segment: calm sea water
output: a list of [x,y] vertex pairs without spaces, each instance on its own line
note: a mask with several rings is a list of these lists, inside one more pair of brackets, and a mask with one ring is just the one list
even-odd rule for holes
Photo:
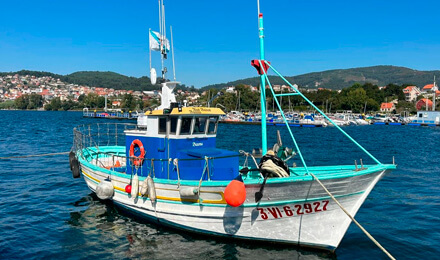
[[[110,203],[99,201],[87,187],[83,179],[72,179],[67,155],[21,159],[0,160],[0,259],[133,259],[330,259],[385,259],[386,257],[356,226],[352,224],[334,255],[287,247],[222,240],[197,236],[156,226],[131,217],[121,212]],[[355,218],[397,259],[438,259],[440,254],[440,127],[386,126],[360,126],[343,128],[384,163],[391,163],[393,155],[399,168],[385,176],[377,185],[359,211]],[[79,112],[0,111],[0,157],[65,152],[70,150],[72,143],[72,130],[75,125],[107,121],[103,119],[84,119]],[[371,161],[335,129],[328,128],[292,128],[309,165],[346,163],[353,164],[355,160],[364,159],[364,163]],[[220,125],[217,146],[234,150],[249,150],[259,146],[259,128],[255,126],[231,125]],[[277,129],[281,131],[285,144],[290,143],[286,129],[282,127],[269,127],[270,143],[274,143]]]

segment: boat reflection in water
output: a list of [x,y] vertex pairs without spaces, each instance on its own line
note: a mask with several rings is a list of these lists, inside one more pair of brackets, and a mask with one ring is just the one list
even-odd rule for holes
[[213,240],[206,237],[174,230],[151,224],[138,216],[121,210],[110,201],[99,200],[93,192],[91,194],[78,200],[75,204],[78,210],[70,213],[69,223],[74,234],[74,239],[72,239],[72,230],[68,233],[65,246],[66,252],[77,253],[79,258],[104,257],[115,259],[132,258],[165,259],[181,259],[185,258],[200,259],[250,259],[256,255],[270,259],[283,259],[287,258],[302,259],[335,259],[334,253],[316,251],[312,252],[270,244],[257,243],[250,244],[244,241]]

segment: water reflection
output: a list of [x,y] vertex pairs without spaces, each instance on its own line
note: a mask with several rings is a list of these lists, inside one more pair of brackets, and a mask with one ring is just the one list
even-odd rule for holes
[[317,252],[264,243],[254,243],[229,239],[220,239],[192,234],[181,231],[177,231],[148,223],[121,210],[112,203],[107,201],[100,201],[93,192],[74,203],[76,211],[71,212],[68,222],[70,229],[66,234],[65,249],[82,258],[91,257],[129,258],[166,259],[205,259],[209,258],[222,259],[330,259],[336,259],[335,255],[327,252]]

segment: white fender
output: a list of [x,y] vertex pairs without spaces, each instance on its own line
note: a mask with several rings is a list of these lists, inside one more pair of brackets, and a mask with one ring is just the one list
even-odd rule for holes
[[198,195],[198,189],[195,187],[180,187],[179,192],[181,197],[193,197],[197,195]]
[[147,178],[148,192],[148,196],[153,203],[156,201],[156,193],[153,179],[149,176]]
[[135,174],[132,181],[132,185],[131,196],[132,198],[136,198],[138,196],[139,190],[139,179],[137,174]]
[[146,178],[142,183],[140,191],[141,195],[144,197],[148,195],[148,186],[147,179],[149,178]]
[[112,198],[114,194],[114,188],[110,180],[109,179],[105,179],[98,184],[95,192],[98,198],[102,200],[104,200]]

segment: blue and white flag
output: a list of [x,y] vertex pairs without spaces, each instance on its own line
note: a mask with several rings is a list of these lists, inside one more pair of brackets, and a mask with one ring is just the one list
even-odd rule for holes
[[169,40],[164,37],[165,36],[160,35],[160,33],[150,30],[149,37],[149,46],[151,50],[156,51],[161,51],[161,39],[162,41],[162,48],[164,53],[170,51],[170,45]]

